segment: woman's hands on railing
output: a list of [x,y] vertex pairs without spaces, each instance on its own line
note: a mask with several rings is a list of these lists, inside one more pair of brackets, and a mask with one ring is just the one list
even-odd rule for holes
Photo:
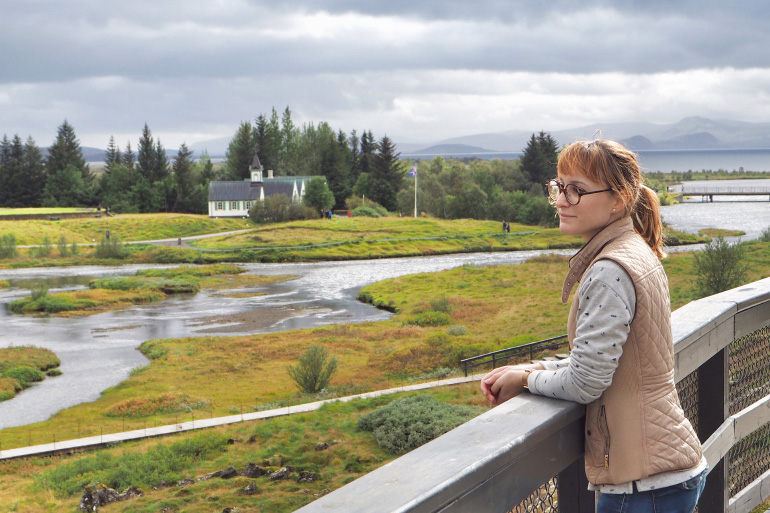
[[498,405],[518,395],[524,391],[524,387],[522,383],[522,376],[526,370],[544,370],[543,366],[539,363],[533,364],[523,364],[499,367],[493,370],[483,377],[480,384],[482,392],[489,401],[494,405]]

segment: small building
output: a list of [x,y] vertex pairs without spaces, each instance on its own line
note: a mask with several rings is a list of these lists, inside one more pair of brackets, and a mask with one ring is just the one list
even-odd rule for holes
[[306,184],[313,177],[305,176],[291,176],[273,177],[273,170],[267,170],[268,177],[263,179],[263,168],[256,154],[250,168],[250,178],[239,181],[214,181],[210,182],[208,198],[209,212],[209,217],[248,217],[250,209],[255,201],[263,201],[266,197],[283,194],[297,202],[301,201],[304,195]]

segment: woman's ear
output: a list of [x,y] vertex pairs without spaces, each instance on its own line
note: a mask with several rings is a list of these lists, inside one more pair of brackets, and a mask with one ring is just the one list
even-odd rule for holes
[[613,206],[616,211],[620,212],[624,212],[627,204],[630,200],[630,198],[626,197],[628,195],[621,192],[614,195],[615,202]]

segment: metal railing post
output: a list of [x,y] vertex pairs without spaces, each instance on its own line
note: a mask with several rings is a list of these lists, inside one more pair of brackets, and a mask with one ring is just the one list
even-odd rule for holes
[[595,513],[595,494],[587,489],[588,483],[585,472],[584,465],[584,457],[580,457],[558,474],[558,504],[560,513]]
[[[698,392],[698,435],[701,442],[705,442],[722,424],[729,415],[729,345],[713,356],[697,370]],[[726,455],[709,473],[704,491],[699,503],[698,509],[699,513],[723,513],[727,511],[729,500],[729,478],[727,470],[729,466],[728,455]]]

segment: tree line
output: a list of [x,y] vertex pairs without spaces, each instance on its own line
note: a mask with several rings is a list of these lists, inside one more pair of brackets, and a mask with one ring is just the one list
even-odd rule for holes
[[93,173],[86,162],[74,129],[66,120],[58,127],[56,137],[45,156],[30,136],[24,143],[17,134],[11,140],[5,135],[0,143],[0,207],[104,206],[115,212],[180,212],[204,214],[208,212],[208,188],[211,180],[245,180],[256,155],[265,170],[273,170],[275,176],[323,176],[330,193],[325,201],[334,209],[345,209],[361,200],[375,203],[394,213],[412,214],[414,206],[414,180],[407,177],[408,168],[417,167],[417,207],[420,212],[443,218],[495,219],[533,224],[553,224],[553,210],[543,196],[541,184],[556,175],[557,144],[548,133],[533,134],[520,160],[449,160],[437,157],[429,161],[406,161],[401,159],[392,140],[385,136],[376,141],[371,130],[345,132],[333,129],[327,122],[295,126],[290,110],[287,106],[280,118],[274,107],[269,116],[261,114],[252,122],[242,122],[229,143],[223,163],[215,165],[206,152],[196,159],[184,143],[170,161],[164,148],[145,123],[135,152],[129,141],[122,150],[110,136],[101,173]]

